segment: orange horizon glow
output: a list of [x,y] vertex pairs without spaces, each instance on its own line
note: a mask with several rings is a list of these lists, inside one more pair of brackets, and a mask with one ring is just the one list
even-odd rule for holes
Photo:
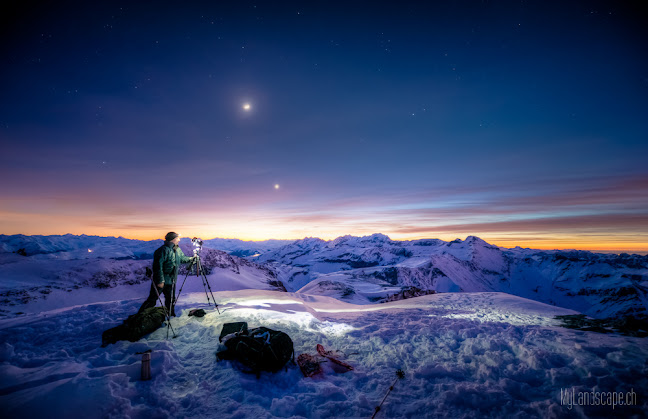
[[[159,240],[169,231],[180,232],[184,237],[219,238],[234,238],[245,241],[282,240],[297,240],[309,237],[331,240],[344,235],[365,236],[380,232],[395,240],[437,239],[448,241],[476,236],[491,244],[507,248],[521,247],[541,250],[572,249],[611,253],[648,253],[648,196],[644,193],[648,178],[641,176],[612,179],[602,186],[584,188],[578,181],[573,184],[563,182],[557,192],[524,194],[524,190],[495,197],[485,197],[471,187],[461,190],[413,193],[388,191],[380,194],[337,195],[333,190],[327,193],[322,189],[308,200],[304,200],[312,189],[285,183],[267,182],[257,189],[232,192],[224,189],[220,195],[181,196],[176,199],[159,203],[142,199],[146,194],[143,189],[135,188],[128,197],[112,187],[100,191],[84,190],[54,196],[43,191],[30,191],[27,195],[7,194],[0,204],[0,234],[59,235],[66,234],[124,237],[139,240]],[[573,193],[579,186],[583,191]],[[557,188],[552,182],[547,187]]]
[[448,242],[458,239],[464,240],[469,236],[476,236],[490,244],[504,248],[513,248],[517,247],[542,250],[581,250],[602,253],[625,253],[648,254],[648,241],[633,241],[626,236],[609,237],[605,240],[587,240],[572,236],[558,236],[554,235],[550,238],[529,239],[527,234],[516,239],[515,233],[509,233],[504,239],[501,234],[496,236],[491,234],[449,234],[423,235],[418,234],[406,235],[391,233],[387,230],[370,232],[365,230],[334,233],[319,234],[315,231],[307,232],[305,229],[303,235],[254,235],[250,234],[221,231],[222,234],[201,229],[172,227],[165,229],[158,228],[154,231],[148,230],[131,230],[119,229],[115,230],[87,229],[77,226],[63,230],[55,229],[46,229],[42,231],[18,230],[3,231],[0,234],[11,235],[21,234],[29,236],[34,235],[45,236],[70,234],[79,236],[84,234],[89,236],[110,237],[122,237],[127,239],[147,241],[154,240],[161,240],[168,231],[176,231],[186,238],[199,237],[205,240],[216,239],[235,239],[245,241],[285,240],[299,240],[309,237],[313,237],[328,241],[347,235],[362,237],[377,233],[385,234],[393,240],[400,241],[427,239],[438,239]]

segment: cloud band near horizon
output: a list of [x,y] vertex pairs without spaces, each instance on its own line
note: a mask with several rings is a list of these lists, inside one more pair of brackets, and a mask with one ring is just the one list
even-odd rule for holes
[[355,188],[337,187],[315,182],[309,188],[303,183],[284,183],[279,191],[273,188],[274,182],[258,183],[256,193],[240,190],[227,184],[210,188],[209,193],[182,193],[182,185],[191,183],[190,167],[179,166],[166,177],[179,186],[177,196],[162,200],[163,191],[122,182],[117,186],[99,172],[96,181],[103,184],[98,194],[82,182],[77,189],[68,187],[65,193],[35,176],[27,188],[3,188],[4,198],[0,207],[0,231],[5,234],[82,234],[118,236],[140,239],[157,239],[168,230],[178,230],[190,236],[233,238],[248,240],[281,239],[297,239],[310,236],[330,239],[347,234],[366,235],[379,232],[399,240],[430,238],[450,240],[470,235],[478,236],[491,243],[507,247],[558,248],[578,248],[582,250],[648,252],[648,177],[644,175],[561,179],[548,177],[531,181],[509,181],[482,187],[467,183],[444,186],[440,181],[427,189],[375,187],[362,196]]

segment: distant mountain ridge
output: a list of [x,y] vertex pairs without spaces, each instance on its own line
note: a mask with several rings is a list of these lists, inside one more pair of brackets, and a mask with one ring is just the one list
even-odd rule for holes
[[[151,280],[146,274],[151,266],[152,259],[120,256],[114,257],[107,256],[101,251],[87,253],[71,251],[28,256],[16,253],[0,252],[0,318],[23,310],[22,305],[33,303],[42,304],[44,300],[61,300],[64,305],[72,299],[78,303],[83,302],[83,294],[90,290],[96,289],[108,291],[129,286],[144,285],[144,291]],[[204,247],[201,253],[202,264],[206,275],[213,275],[213,285],[217,290],[222,279],[243,288],[286,291],[273,269],[219,250]],[[178,276],[178,288],[190,277],[189,283],[196,282],[195,268],[189,270],[189,265],[181,265]],[[189,243],[181,243],[181,248],[186,255],[192,255],[192,248]],[[104,246],[96,245],[92,248],[106,250],[114,256],[115,249]],[[47,307],[56,307],[57,303],[49,301]],[[72,258],[73,254],[81,257]]]
[[[382,233],[362,237],[344,236],[328,241],[317,238],[288,241],[247,242],[231,239],[213,239],[204,241],[205,266],[237,274],[243,266],[251,283],[296,292],[330,296],[349,302],[368,304],[413,294],[408,290],[419,289],[425,292],[503,292],[546,303],[575,310],[594,317],[613,317],[623,315],[648,316],[648,256],[603,254],[573,250],[538,250],[518,248],[509,249],[492,245],[475,236],[448,242],[437,239],[395,241]],[[39,278],[52,282],[47,287],[64,289],[86,285],[108,287],[144,281],[140,271],[163,240],[144,241],[110,237],[64,235],[60,236],[46,236],[0,235],[0,253],[4,270],[2,295],[14,301],[15,292],[43,293],[42,286],[36,287],[29,285]],[[78,263],[94,259],[114,260],[114,269],[109,264],[98,273],[92,273]],[[137,270],[135,277],[121,272],[113,273],[120,261],[137,263],[124,271]],[[61,274],[74,266],[78,273],[71,273],[74,279],[66,279],[59,285]],[[44,265],[42,273],[36,267],[48,261],[75,262],[71,265]],[[190,238],[182,238],[181,245],[186,254],[191,254]],[[82,279],[90,275],[90,282]]]
[[407,286],[442,292],[503,292],[579,311],[594,317],[607,317],[623,315],[646,316],[648,303],[648,256],[621,254],[598,254],[586,251],[548,251],[518,248],[508,249],[492,245],[477,237],[473,236],[448,242],[432,239],[405,241],[395,241],[381,234],[362,237],[344,236],[331,241],[310,238],[298,241],[261,255],[254,260],[272,265],[280,272],[279,277],[288,290],[333,296],[357,303],[379,301]]
[[[79,235],[72,234],[43,236],[37,235],[32,236],[22,235],[0,235],[0,253],[13,253],[20,252],[27,256],[39,256],[43,258],[75,259],[92,257],[94,252],[98,257],[141,259],[152,258],[153,251],[163,244],[163,239],[146,241],[119,237],[110,237]],[[292,240],[245,241],[236,239],[224,239],[216,238],[203,240],[204,247],[216,249],[241,257],[249,256],[275,249],[294,241]],[[189,246],[191,238],[183,237],[180,243]]]

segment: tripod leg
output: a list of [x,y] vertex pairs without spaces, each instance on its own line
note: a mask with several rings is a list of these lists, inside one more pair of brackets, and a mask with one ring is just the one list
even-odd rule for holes
[[[209,293],[210,293],[215,306],[220,316],[220,311],[213,295],[213,293],[211,287],[207,278],[203,271],[202,273],[203,279],[203,280],[209,289]],[[209,298],[208,296],[208,300],[209,302]]]
[[[205,281],[203,277],[205,274],[202,269],[202,264],[200,263],[200,259],[198,259],[198,262],[196,272],[196,276],[199,276],[203,284],[203,288],[205,291],[205,295],[207,298],[207,305],[211,305],[210,301],[209,300],[209,294],[207,294],[207,286],[205,285]],[[214,304],[216,303],[215,301]]]
[[157,285],[153,284],[154,289],[161,304],[167,320],[167,338],[168,340],[169,327],[173,333],[173,337],[176,338],[177,336],[175,333],[171,324],[170,317],[165,305],[163,303],[159,292],[157,289]]
[[[178,300],[187,279],[195,263],[195,259],[194,261],[192,261],[189,267],[179,291],[177,296],[174,297],[172,304],[172,312],[175,312],[175,305],[177,300]],[[174,294],[175,296],[175,291]]]
[[208,305],[211,305],[211,302],[209,296],[208,297],[206,286],[203,279],[202,280],[202,276],[201,275],[201,279],[206,296],[208,303]]

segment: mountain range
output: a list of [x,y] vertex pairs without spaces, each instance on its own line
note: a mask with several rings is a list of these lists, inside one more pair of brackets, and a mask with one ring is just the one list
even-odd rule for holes
[[614,317],[622,315],[646,316],[648,303],[648,256],[623,254],[599,254],[586,251],[540,250],[518,248],[508,249],[492,245],[477,237],[472,236],[448,242],[432,239],[405,241],[395,241],[381,234],[362,237],[343,236],[331,241],[312,238],[297,241],[254,258],[257,262],[272,266],[279,272],[278,277],[290,291],[326,295],[356,303],[368,303],[381,301],[407,287],[440,292],[503,292],[546,303],[575,310],[594,317]]
[[[246,285],[263,289],[276,289],[314,295],[325,295],[356,304],[368,304],[435,292],[502,292],[570,309],[598,318],[625,316],[648,317],[648,256],[623,254],[603,254],[574,250],[540,250],[497,247],[473,236],[448,242],[436,239],[396,241],[380,233],[364,237],[344,236],[330,241],[314,238],[292,241],[247,242],[229,239],[205,240],[203,252],[204,266],[212,276],[240,275],[243,268]],[[53,291],[71,292],[82,287],[109,288],[146,282],[145,267],[149,265],[154,250],[162,244],[161,240],[146,241],[81,235],[47,236],[0,235],[0,297],[3,305],[14,305],[45,298]],[[187,255],[192,251],[189,238],[182,238],[181,246]]]

